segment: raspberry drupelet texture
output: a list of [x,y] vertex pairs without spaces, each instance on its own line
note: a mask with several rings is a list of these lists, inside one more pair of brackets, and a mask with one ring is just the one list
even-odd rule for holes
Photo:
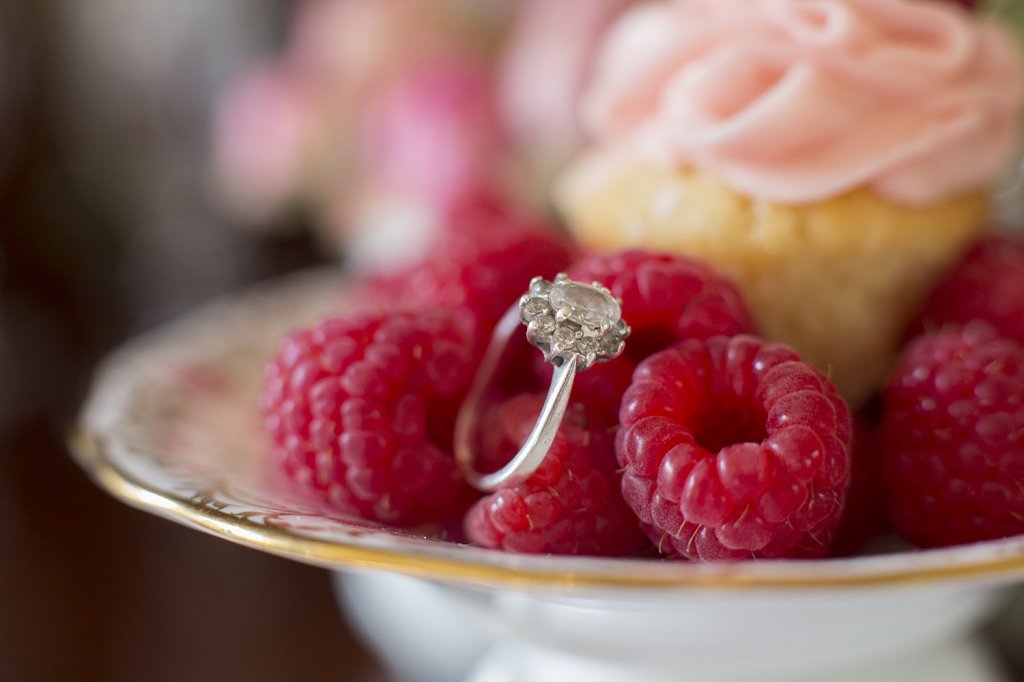
[[476,352],[481,353],[488,343],[494,325],[527,289],[534,276],[552,277],[567,266],[572,259],[567,241],[558,236],[554,228],[531,216],[515,212],[499,201],[483,197],[465,201],[451,210],[444,231],[425,260],[383,283],[374,283],[383,292],[387,303],[398,299],[410,305],[441,306],[452,312],[473,343]]
[[450,448],[455,411],[474,369],[468,344],[447,313],[421,312],[393,312],[387,315],[329,319],[311,328],[295,332],[282,343],[266,369],[263,408],[266,428],[272,439],[275,461],[290,479],[337,510],[396,525],[408,525],[441,521],[461,514],[471,497],[457,470]]
[[688,340],[648,358],[639,365],[621,404],[621,429],[616,440],[616,451],[623,470],[623,495],[661,552],[697,560],[732,560],[749,558],[818,557],[826,555],[842,510],[849,471],[850,413],[832,385],[816,370],[801,362],[793,350],[747,335]]
[[905,349],[885,391],[883,419],[880,435],[891,522],[906,539],[922,547],[946,546],[1024,533],[1024,347],[1011,340],[1001,338],[990,326],[977,322],[961,327],[949,327],[934,335],[919,337]]
[[[569,409],[551,449],[538,470],[525,482],[505,487],[477,501],[465,518],[465,532],[470,540],[480,545],[512,552],[608,556],[634,556],[649,545],[636,518],[623,501],[611,435],[609,430],[588,425],[585,408],[574,402]],[[482,460],[497,465],[510,459],[536,422],[544,397],[523,393],[503,403],[489,415],[482,445]]]
[[1002,235],[990,235],[981,239],[940,282],[927,299],[917,322],[911,329],[911,336],[923,331],[933,331],[951,323],[962,325],[976,319],[986,321],[1003,336],[1024,344],[1024,242],[1019,238]]
[[[679,341],[693,338],[704,339],[720,335],[730,336],[753,331],[753,322],[741,295],[732,283],[701,262],[683,257],[637,250],[630,250],[608,255],[590,256],[573,264],[568,271],[569,277],[585,283],[598,282],[608,288],[614,296],[621,299],[623,315],[632,330],[623,356],[612,362],[597,365],[576,378],[576,394],[600,415],[606,415],[610,424],[616,424],[620,399],[629,384],[635,364],[644,358]],[[537,360],[544,382],[549,381],[551,368]]]

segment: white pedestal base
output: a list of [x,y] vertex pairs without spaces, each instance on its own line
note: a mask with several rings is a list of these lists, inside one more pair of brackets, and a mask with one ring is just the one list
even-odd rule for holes
[[844,668],[827,668],[796,675],[792,673],[732,676],[688,674],[685,661],[681,661],[673,668],[659,670],[655,667],[615,664],[524,645],[505,645],[489,649],[467,676],[464,682],[547,682],[577,680],[592,682],[621,682],[629,680],[648,682],[823,682],[863,682],[867,680],[882,682],[1008,682],[993,662],[986,648],[972,639],[965,639],[909,652],[905,656],[871,662],[861,665],[852,664]]
[[971,637],[976,624],[991,612],[1000,593],[993,590],[901,587],[806,591],[640,591],[590,595],[474,590],[382,573],[335,574],[338,593],[354,624],[400,680],[412,682],[541,682],[642,680],[646,682],[855,682],[865,681],[1003,682],[985,649]]

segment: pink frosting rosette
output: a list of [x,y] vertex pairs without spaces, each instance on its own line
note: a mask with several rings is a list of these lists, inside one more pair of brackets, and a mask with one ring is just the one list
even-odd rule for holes
[[589,131],[604,142],[625,145],[660,163],[701,168],[717,174],[738,191],[757,198],[793,204],[816,202],[866,185],[894,204],[924,205],[992,184],[1018,151],[1024,84],[1024,69],[1015,45],[997,26],[978,19],[952,3],[917,0],[673,0],[636,7],[613,29],[599,59],[596,76],[584,99],[584,119]]

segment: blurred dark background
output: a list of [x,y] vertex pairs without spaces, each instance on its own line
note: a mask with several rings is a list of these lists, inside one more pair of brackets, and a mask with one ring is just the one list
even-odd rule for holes
[[4,0],[0,5],[0,386],[0,680],[280,680],[373,680],[380,672],[372,658],[354,639],[335,606],[327,573],[232,545],[127,508],[95,488],[67,454],[65,438],[96,361],[121,340],[229,289],[325,258],[300,228],[269,232],[238,229],[211,207],[202,173],[210,94],[246,59],[274,41],[283,6],[254,0],[206,2]]

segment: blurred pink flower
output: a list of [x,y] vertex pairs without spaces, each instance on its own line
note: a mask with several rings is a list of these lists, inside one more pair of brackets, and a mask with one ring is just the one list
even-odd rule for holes
[[501,136],[494,105],[493,80],[490,67],[464,55],[449,55],[406,68],[384,83],[380,84],[361,113],[354,134],[359,143],[354,155],[357,175],[325,203],[324,226],[335,235],[334,241],[346,244],[352,262],[360,266],[391,269],[420,259],[446,221],[448,213],[468,200],[504,191],[502,173],[507,151]]
[[289,67],[273,62],[265,62],[254,66],[224,92],[215,112],[214,133],[214,170],[219,188],[230,207],[250,219],[263,220],[302,193],[313,152],[325,126],[324,112],[314,92]]
[[578,118],[578,100],[589,77],[592,59],[600,40],[612,22],[629,4],[629,0],[522,0],[509,38],[499,74],[499,97],[502,121],[516,143],[523,146],[531,167],[527,172],[536,172],[545,180],[582,144],[583,134]]
[[[394,59],[394,53],[404,48],[410,38],[415,42],[415,32],[409,29],[416,25],[422,0],[308,0],[297,5],[285,58],[329,90],[333,97],[349,98],[373,86]],[[396,45],[396,35],[400,33],[403,40]]]
[[395,193],[421,201],[443,210],[469,193],[494,184],[503,149],[494,105],[492,83],[487,70],[472,59],[454,57],[425,63],[407,70],[379,89],[363,113],[360,132],[361,166],[368,182],[389,193]]
[[[226,90],[219,104],[214,129],[214,168],[220,192],[232,210],[246,220],[262,220],[291,202],[307,206],[314,215],[328,216],[327,234],[331,241],[345,240],[352,231],[336,225],[337,218],[355,211],[338,211],[339,204],[352,201],[366,202],[369,195],[414,190],[415,198],[447,201],[465,177],[476,174],[483,156],[491,153],[494,123],[489,104],[483,107],[484,70],[490,70],[499,41],[494,37],[502,15],[514,2],[465,2],[453,0],[309,0],[296,4],[286,47],[274,61],[256,66]],[[430,177],[413,167],[420,152],[396,150],[391,138],[422,148],[429,143],[418,131],[428,126],[398,107],[423,107],[422,118],[438,128],[436,145],[444,149],[436,177]],[[461,54],[465,73],[424,76],[430,65],[448,61],[452,53]],[[467,140],[457,139],[459,125],[465,128]],[[383,118],[379,123],[367,124],[375,117]],[[449,124],[449,114],[459,123]]]
[[489,2],[456,3],[451,0],[308,0],[298,6],[285,58],[327,88],[329,94],[349,107],[356,106],[382,81],[410,66],[457,49],[482,61],[488,58],[489,41],[481,40],[497,17]]
[[390,258],[398,253],[395,234],[406,252],[415,252],[420,237],[436,228],[445,213],[468,196],[491,194],[536,207],[545,204],[549,178],[583,141],[575,113],[594,51],[605,29],[630,0],[308,0],[297,4],[286,45],[276,62],[258,66],[227,92],[218,112],[215,146],[217,172],[223,192],[242,217],[265,217],[290,202],[305,205],[322,235],[351,252]]

